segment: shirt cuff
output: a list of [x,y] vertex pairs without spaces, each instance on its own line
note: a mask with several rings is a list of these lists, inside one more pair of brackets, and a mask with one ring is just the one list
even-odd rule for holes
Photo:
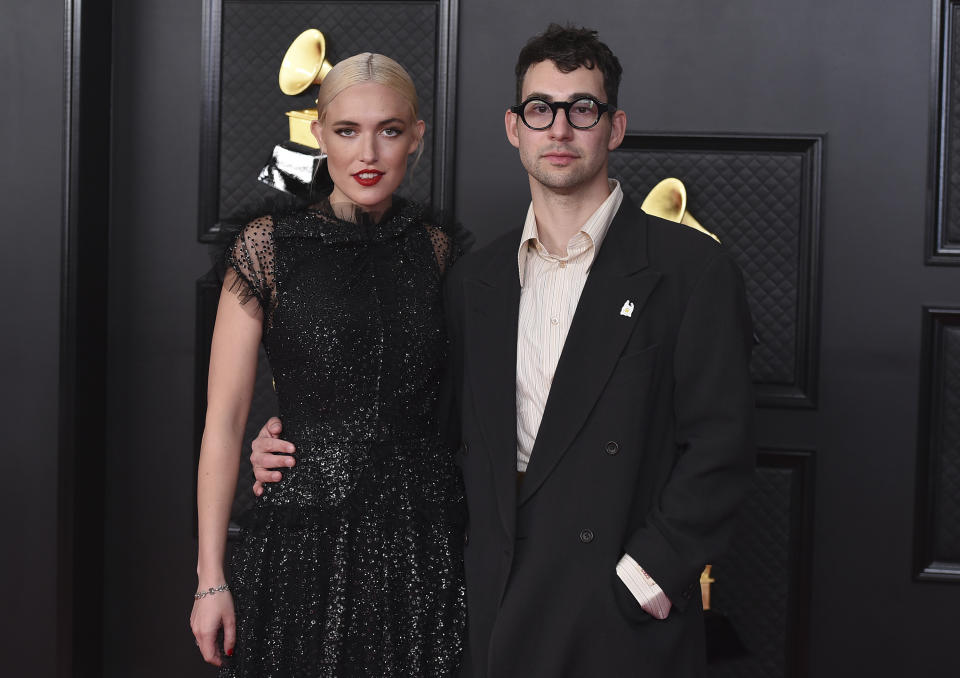
[[640,604],[641,608],[656,619],[666,619],[673,604],[663,591],[638,563],[628,554],[624,554],[616,566],[617,575]]

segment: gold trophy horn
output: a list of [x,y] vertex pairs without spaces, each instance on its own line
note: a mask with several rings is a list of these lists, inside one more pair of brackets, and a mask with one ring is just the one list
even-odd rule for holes
[[687,196],[684,184],[678,179],[670,177],[662,180],[649,192],[641,205],[641,209],[649,214],[689,226],[709,236],[718,242],[721,242],[717,236],[704,228],[686,209]]
[[325,37],[322,32],[316,29],[308,29],[300,34],[291,44],[286,52],[281,65],[278,78],[280,88],[285,94],[292,95],[300,94],[313,84],[320,84],[333,65],[326,59]]
[[[286,94],[293,95],[302,93],[312,85],[321,83],[333,66],[326,58],[326,49],[325,38],[322,32],[316,29],[308,29],[300,34],[289,47],[283,59],[278,76],[280,89]],[[296,143],[313,148],[318,149],[318,145],[310,130],[310,123],[317,118],[317,109],[290,110],[285,114],[289,117],[290,140]]]

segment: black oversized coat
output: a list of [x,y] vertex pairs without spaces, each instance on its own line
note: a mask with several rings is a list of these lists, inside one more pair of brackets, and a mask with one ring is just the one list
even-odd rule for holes
[[[517,263],[520,230],[514,230],[458,263],[448,277],[446,301],[453,362],[452,389],[460,422],[449,430],[458,444],[469,510],[465,552],[468,618],[468,638],[462,675],[495,678],[635,676],[674,678],[703,675],[705,660],[699,574],[729,540],[734,514],[748,484],[755,455],[753,432],[754,401],[748,364],[752,343],[751,323],[740,270],[722,246],[695,230],[647,215],[625,198],[593,263],[560,358],[526,476],[518,491],[516,468],[516,351],[520,288]],[[615,574],[615,566],[625,551],[641,564],[674,603],[666,621],[648,617]],[[630,316],[620,313],[627,300],[635,306]]]

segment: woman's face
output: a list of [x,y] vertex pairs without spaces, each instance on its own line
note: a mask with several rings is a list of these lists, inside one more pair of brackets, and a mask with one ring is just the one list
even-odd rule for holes
[[405,176],[407,156],[415,152],[424,132],[424,121],[413,119],[410,104],[398,93],[389,87],[375,83],[362,83],[348,88],[341,92],[328,104],[323,124],[313,123],[312,130],[320,145],[327,155],[327,168],[334,184],[334,189],[330,197],[331,203],[352,202],[366,211],[379,212],[390,207],[393,194]]

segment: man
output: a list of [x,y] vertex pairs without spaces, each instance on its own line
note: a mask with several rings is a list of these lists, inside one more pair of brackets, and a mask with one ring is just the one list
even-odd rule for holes
[[[700,676],[705,664],[699,573],[728,541],[732,519],[750,477],[753,460],[753,395],[748,368],[752,331],[740,271],[720,245],[697,231],[643,214],[607,174],[608,156],[623,140],[627,115],[616,108],[621,68],[617,59],[592,31],[552,25],[523,48],[517,64],[517,104],[505,113],[506,134],[528,172],[532,201],[524,224],[457,264],[447,279],[447,307],[457,414],[453,422],[465,484],[469,516],[465,560],[469,622],[463,675],[489,677]],[[252,457],[255,467],[283,466],[264,452],[285,449],[264,431]],[[258,480],[275,480],[279,472],[256,467]]]

